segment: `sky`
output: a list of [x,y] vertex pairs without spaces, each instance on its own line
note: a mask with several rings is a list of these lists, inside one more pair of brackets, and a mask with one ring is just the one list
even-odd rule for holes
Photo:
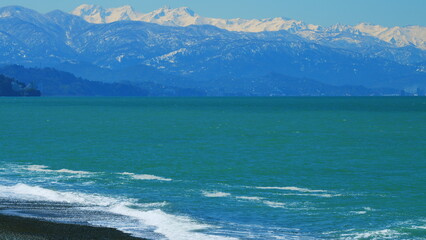
[[136,11],[145,13],[165,6],[174,7],[172,8],[185,6],[190,8],[199,14],[206,17],[229,18],[244,18],[248,19],[257,18],[285,17],[292,19],[301,20],[308,23],[325,26],[333,25],[337,23],[354,25],[363,22],[391,27],[396,26],[417,25],[426,26],[426,0],[0,0],[0,7],[12,5],[18,5],[30,8],[38,11],[44,13],[57,9],[69,12],[83,3],[100,5],[106,8],[128,5],[133,6]]

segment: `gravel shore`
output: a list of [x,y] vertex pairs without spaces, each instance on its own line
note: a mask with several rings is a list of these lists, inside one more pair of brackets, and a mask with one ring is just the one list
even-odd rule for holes
[[55,223],[26,218],[18,217],[14,216],[0,215],[0,240],[63,240],[81,240],[85,239],[96,240],[141,240],[141,238],[136,238],[115,229],[98,227],[85,226],[81,225],[65,224]]

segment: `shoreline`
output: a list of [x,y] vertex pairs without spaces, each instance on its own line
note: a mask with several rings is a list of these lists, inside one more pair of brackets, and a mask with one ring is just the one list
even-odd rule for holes
[[0,214],[0,239],[13,240],[44,240],[63,239],[72,240],[91,239],[96,240],[100,239],[105,240],[109,239],[114,240],[146,240],[148,239],[139,238],[131,236],[131,235],[112,228],[88,226],[75,224],[47,222],[47,221],[29,218],[14,216]]

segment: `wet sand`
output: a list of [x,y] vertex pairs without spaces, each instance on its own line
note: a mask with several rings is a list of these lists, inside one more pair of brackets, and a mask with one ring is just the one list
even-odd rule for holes
[[132,237],[130,235],[111,228],[95,227],[79,225],[55,223],[38,220],[34,219],[18,217],[14,216],[0,215],[0,240],[63,240],[83,240],[81,239],[105,240],[109,239],[116,240],[141,240],[141,238]]

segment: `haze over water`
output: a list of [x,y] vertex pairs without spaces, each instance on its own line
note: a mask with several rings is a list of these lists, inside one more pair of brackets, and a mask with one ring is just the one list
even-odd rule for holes
[[152,239],[426,239],[426,160],[426,98],[48,98],[32,99],[0,98],[0,210],[4,213],[34,217],[57,221],[113,227],[140,237]]

